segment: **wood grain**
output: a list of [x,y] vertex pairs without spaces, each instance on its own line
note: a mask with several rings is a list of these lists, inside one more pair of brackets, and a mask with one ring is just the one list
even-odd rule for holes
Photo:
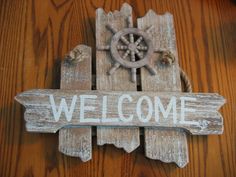
[[[138,28],[142,29],[146,29],[151,25],[155,26],[154,27],[149,34],[153,41],[154,48],[164,51],[170,51],[174,55],[175,61],[170,65],[161,64],[161,55],[157,53],[154,54],[152,58],[152,67],[154,67],[158,74],[154,76],[150,76],[148,72],[142,68],[141,71],[141,85],[142,91],[166,91],[181,92],[181,84],[179,66],[178,60],[178,56],[174,23],[172,14],[168,13],[162,14],[164,15],[159,15],[155,12],[153,10],[149,10],[145,16],[141,18],[138,18]],[[180,167],[186,166],[189,161],[188,156],[188,147],[186,134],[183,130],[179,129],[166,129],[145,128],[144,132],[145,146],[145,152],[146,156],[152,159],[156,159],[165,162],[174,162]]]
[[[73,158],[65,156],[58,151],[58,135],[31,133],[25,132],[22,106],[14,101],[15,94],[34,88],[59,88],[60,75],[59,64],[65,54],[78,44],[82,43],[91,46],[95,55],[95,9],[101,7],[107,12],[119,9],[124,1],[111,0],[103,1],[84,1],[80,0],[68,1],[56,1],[52,0],[38,1],[13,0],[0,2],[0,107],[0,176],[8,177],[15,176],[33,176],[37,177],[48,176],[72,176],[139,177],[180,177],[184,176],[189,177],[236,177],[236,171],[236,107],[236,69],[236,54],[235,50],[236,32],[236,6],[234,0],[204,0],[200,1],[180,0],[173,1],[165,0],[141,0],[127,1],[134,7],[133,16],[138,17],[143,16],[150,8],[161,14],[167,11],[173,14],[175,26],[180,66],[184,69],[191,79],[194,92],[217,92],[222,95],[228,100],[221,112],[224,117],[224,134],[219,136],[188,136],[189,154],[189,164],[183,169],[177,168],[175,164],[166,164],[148,159],[144,155],[143,138],[141,138],[141,146],[129,154],[112,146],[93,146],[93,159],[83,164],[79,158]],[[97,62],[93,57],[93,63]],[[93,75],[96,72],[93,67]],[[92,144],[96,144],[95,138]]]
[[[60,89],[74,89],[87,90],[91,89],[92,81],[92,61],[91,63],[92,57],[91,48],[85,45],[78,45],[71,51],[69,53],[61,64],[61,76]],[[83,162],[90,160],[92,157],[92,127],[83,127],[79,128],[63,128],[59,130],[59,145],[58,150],[67,155],[75,157],[79,157]]]
[[[113,75],[108,76],[108,72],[115,64],[111,56],[110,51],[106,51],[96,50],[96,86],[97,90],[118,90],[137,91],[136,82],[133,83],[129,81],[129,77],[130,73],[125,69],[121,67],[117,69]],[[101,8],[97,9],[96,14],[96,47],[110,45],[111,40],[113,35],[114,35],[111,29],[107,29],[108,24],[118,31],[129,26],[127,22],[128,17],[132,16],[132,7],[125,3],[122,7],[117,10],[113,12],[107,13]],[[119,148],[123,148],[127,152],[131,152],[137,148],[140,144],[139,133],[139,128],[135,127],[129,128],[118,127],[120,128],[108,127],[105,128],[101,127],[97,127],[97,144],[100,145],[109,144],[113,144]]]
[[[218,110],[225,102],[224,98],[217,94],[212,94],[168,92],[134,92],[102,91],[66,90],[46,89],[26,91],[17,95],[16,100],[25,106],[26,110],[24,114],[24,118],[26,122],[26,127],[28,131],[37,132],[44,132],[53,133],[62,128],[68,126],[107,126],[103,128],[112,128],[118,126],[120,128],[128,126],[129,128],[140,127],[152,127],[183,128],[194,135],[222,134],[223,130],[223,119]],[[66,106],[61,106],[63,101],[64,99]],[[168,114],[168,108],[164,111],[165,107],[170,107]],[[70,115],[65,110],[72,113]],[[130,100],[126,101],[128,97]],[[121,107],[119,110],[119,104]],[[172,135],[166,135],[167,137]],[[148,135],[146,138],[149,139]]]

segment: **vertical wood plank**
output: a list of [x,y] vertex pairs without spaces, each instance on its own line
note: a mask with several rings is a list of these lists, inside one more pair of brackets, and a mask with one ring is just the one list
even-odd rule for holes
[[[170,66],[165,66],[161,64],[159,59],[160,57],[158,53],[154,53],[152,60],[152,65],[157,71],[157,75],[153,76],[148,73],[145,69],[141,68],[141,86],[143,91],[181,91],[181,83],[179,71],[178,58],[174,25],[173,18],[170,13],[166,13],[163,15],[157,15],[154,11],[150,10],[143,18],[138,18],[138,28],[145,29],[154,24],[154,28],[150,32],[151,37],[153,40],[153,44],[155,49],[165,50],[169,50],[174,54],[175,58],[175,63]],[[165,129],[145,128],[144,132],[145,140],[145,150],[146,156],[152,159],[158,159],[164,162],[174,162],[180,167],[184,167],[188,162],[188,148],[187,143],[186,134],[183,130],[179,129]]]
[[[86,90],[91,89],[92,76],[91,67],[91,48],[87,46],[83,45],[79,45],[73,49],[69,54],[73,58],[66,58],[61,65],[61,89],[73,89]],[[79,128],[75,127],[73,128],[69,127],[71,128],[66,128],[60,129],[59,134],[59,150],[63,153],[70,156],[80,157],[82,161],[87,161],[91,159],[92,155],[92,132],[91,127],[85,127]]]
[[[114,64],[114,63],[110,55],[110,50],[106,51],[96,50],[96,68],[97,74],[96,78],[97,90],[112,90],[116,91],[123,90],[132,91],[136,90],[136,82],[130,82],[130,75],[129,70],[120,67],[111,75],[106,74],[111,68]],[[128,22],[127,24],[128,17],[132,16],[132,7],[125,3],[122,7],[120,11],[115,11],[114,13],[108,12],[110,13],[106,14],[103,9],[99,8],[96,12],[96,46],[105,46],[110,45],[110,41],[113,34],[106,26],[109,24],[118,30],[128,27]],[[139,128],[133,127],[135,128],[111,128],[97,127],[97,145],[109,144],[113,144],[119,148],[123,148],[125,151],[130,152],[137,148],[140,144],[139,135]]]
[[[72,158],[61,155],[56,147],[59,137],[55,134],[47,134],[29,133],[25,131],[22,107],[12,99],[17,93],[34,88],[58,88],[58,78],[55,59],[66,51],[68,46],[74,45],[79,42],[92,45],[94,40],[94,23],[95,15],[94,8],[103,7],[107,10],[119,8],[122,2],[114,0],[100,1],[84,1],[80,0],[70,1],[35,1],[10,0],[12,1],[1,1],[0,28],[1,39],[0,44],[0,78],[1,82],[0,89],[0,103],[1,107],[0,114],[0,128],[1,132],[0,141],[1,146],[0,155],[0,176],[14,177],[33,176],[37,177],[46,176],[80,176],[87,177],[91,176],[102,177],[136,177],[145,176],[178,177],[183,176],[193,177],[197,176],[218,177],[236,177],[236,112],[235,108],[236,102],[236,54],[235,50],[236,30],[236,9],[235,0],[174,1],[156,0],[141,1],[137,0],[129,1],[135,7],[135,15],[144,14],[150,7],[159,13],[168,10],[174,15],[179,55],[182,64],[190,76],[195,90],[201,92],[218,92],[229,100],[222,110],[225,127],[223,135],[219,136],[189,136],[189,154],[191,158],[190,163],[183,169],[176,168],[175,165],[160,163],[144,157],[142,147],[133,153],[125,155],[115,148],[111,148],[112,152],[108,153],[109,148],[93,146],[93,159],[87,163],[81,163],[79,158]],[[117,160],[117,154],[122,154],[121,160]]]

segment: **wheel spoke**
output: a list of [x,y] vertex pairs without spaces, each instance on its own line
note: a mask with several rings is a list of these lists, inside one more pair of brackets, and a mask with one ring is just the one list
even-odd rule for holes
[[156,75],[158,73],[156,71],[153,67],[149,65],[145,65],[146,69],[153,75]]
[[131,28],[133,27],[132,16],[129,16],[127,20],[128,24],[128,27]]
[[124,44],[129,45],[130,42],[123,36],[120,38],[121,40]]
[[143,51],[147,51],[148,49],[148,47],[146,46],[137,46],[137,49]]
[[110,24],[107,24],[106,27],[114,34],[118,32],[119,31]]
[[131,61],[134,62],[135,60],[135,52],[133,51],[131,51]]
[[129,55],[130,51],[131,50],[126,50],[126,51],[122,57],[122,59],[124,59]]
[[134,43],[134,35],[133,34],[129,34],[129,37],[130,43]]
[[[136,68],[132,68],[131,71],[131,80],[132,82],[136,82]],[[135,53],[133,50],[131,53],[131,61],[134,62],[135,62]]]
[[155,27],[152,25],[145,30],[146,33],[150,33],[150,31]]
[[136,49],[135,52],[140,59],[143,59],[143,57],[141,53]]
[[155,48],[154,51],[156,53],[162,53],[162,52],[167,50],[168,49],[160,48]]
[[129,48],[127,46],[123,45],[118,45],[117,48],[117,50],[127,50]]
[[104,46],[97,46],[97,50],[109,50],[110,48],[110,46],[108,45]]
[[138,46],[143,39],[143,37],[141,36],[136,40],[135,45]]
[[131,81],[135,83],[137,79],[136,72],[136,68],[132,68],[131,71]]
[[120,65],[117,61],[112,68],[108,71],[108,74],[111,75],[120,67]]

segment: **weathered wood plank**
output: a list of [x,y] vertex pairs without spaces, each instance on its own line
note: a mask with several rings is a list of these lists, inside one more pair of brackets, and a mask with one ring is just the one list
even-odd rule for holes
[[[96,82],[97,90],[124,90],[131,91],[136,90],[136,83],[129,82],[130,74],[126,69],[120,68],[112,75],[108,76],[107,73],[111,68],[114,63],[109,52],[110,51],[106,51],[96,50],[96,78],[97,78]],[[124,29],[122,28],[128,27],[127,21],[128,17],[132,16],[132,9],[129,5],[125,3],[121,8],[121,10],[106,14],[103,9],[97,9],[96,14],[96,43],[97,47],[100,46],[105,46],[110,45],[110,41],[113,34],[106,26],[110,25],[114,27],[119,30]],[[121,128],[97,127],[97,141],[98,145],[109,144],[113,144],[119,148],[123,148],[125,151],[130,152],[137,148],[140,144],[139,135],[139,128]]]
[[[92,80],[91,78],[92,74],[91,69],[91,48],[87,46],[83,45],[78,45],[70,52],[68,58],[65,59],[61,65],[61,89],[74,89],[87,90],[91,89],[91,84]],[[63,128],[59,130],[59,151],[67,155],[72,156],[79,157],[83,161],[89,161],[92,157],[92,140],[91,127],[83,127],[79,128]]]
[[[217,94],[199,94],[175,92],[169,92],[163,93],[159,92],[130,92],[100,91],[56,90],[30,90],[22,93],[15,98],[18,101],[26,107],[25,120],[29,123],[27,127],[29,131],[34,131],[35,126],[38,127],[37,132],[42,128],[42,132],[46,131],[50,132],[54,132],[59,129],[66,126],[124,126],[147,127],[164,127],[183,128],[194,134],[221,134],[223,130],[223,120],[219,112],[216,111],[225,103],[225,99]],[[28,126],[32,124],[32,128]]]
[[[151,37],[153,40],[154,49],[159,50],[169,50],[174,54],[175,58],[175,63],[170,66],[165,66],[157,59],[160,57],[157,53],[153,55],[152,61],[153,60],[152,64],[156,69],[158,74],[155,76],[151,76],[143,69],[141,69],[141,85],[143,91],[181,91],[181,83],[180,79],[178,59],[174,26],[173,18],[171,14],[167,13],[163,15],[157,15],[154,11],[150,10],[143,18],[138,18],[138,28],[145,29],[151,25],[155,26],[150,32]],[[152,159],[158,159],[164,162],[175,162],[178,166],[183,167],[188,163],[188,150],[186,134],[183,130],[179,129],[171,130],[173,129],[162,129],[146,128],[144,132],[145,142],[145,150],[146,156]]]
[[1,106],[0,115],[0,159],[0,177],[29,176],[40,177],[44,176],[117,177],[200,177],[236,177],[236,65],[236,52],[235,48],[236,34],[236,9],[235,0],[174,1],[160,0],[132,0],[127,1],[134,5],[136,15],[145,14],[150,7],[159,13],[168,9],[174,15],[179,57],[181,64],[190,76],[195,90],[205,92],[209,91],[218,92],[228,99],[227,104],[221,109],[224,119],[224,132],[222,136],[188,136],[190,163],[183,169],[177,168],[172,164],[164,164],[144,157],[142,148],[138,148],[134,153],[129,154],[123,153],[115,148],[93,146],[93,160],[86,163],[80,163],[80,159],[63,156],[59,153],[57,148],[58,136],[29,133],[24,130],[24,122],[21,105],[14,101],[13,97],[18,93],[33,88],[58,88],[59,77],[55,58],[60,57],[67,51],[69,46],[74,46],[79,42],[91,45],[95,42],[94,35],[95,27],[94,22],[95,16],[94,7],[103,7],[107,10],[120,8],[121,0],[96,1],[92,0],[58,1],[37,1],[12,0],[8,1],[1,1],[0,26],[1,35],[0,46],[0,81],[0,102]]

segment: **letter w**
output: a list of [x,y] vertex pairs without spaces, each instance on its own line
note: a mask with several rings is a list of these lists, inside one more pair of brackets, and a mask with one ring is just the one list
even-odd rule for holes
[[71,102],[70,110],[68,110],[68,107],[66,102],[64,98],[62,98],[57,112],[56,107],[54,97],[51,93],[49,96],[50,102],[52,109],[54,118],[56,122],[58,121],[60,117],[63,110],[64,110],[66,119],[68,122],[71,121],[73,112],[74,112],[75,106],[77,99],[77,95],[74,95],[72,99],[72,104]]

